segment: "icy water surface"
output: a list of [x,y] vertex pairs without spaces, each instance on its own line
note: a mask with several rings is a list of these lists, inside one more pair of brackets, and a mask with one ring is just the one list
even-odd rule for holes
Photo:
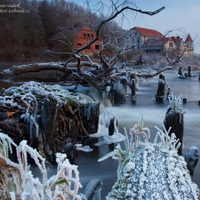
[[[153,140],[156,132],[154,125],[162,129],[162,126],[166,111],[170,101],[165,100],[163,104],[157,104],[153,99],[157,89],[158,80],[158,76],[156,76],[148,83],[141,83],[139,87],[139,91],[136,92],[137,97],[136,104],[132,105],[130,101],[130,90],[127,96],[127,103],[124,105],[109,107],[104,108],[108,112],[110,116],[115,116],[119,122],[119,132],[123,134],[124,132],[124,127],[126,127],[127,131],[140,119],[142,114],[144,119],[144,126],[150,128],[151,132],[150,142]],[[109,152],[113,150],[116,144],[108,144],[106,133],[107,134],[106,130],[102,129],[101,132],[106,137],[101,137],[97,139],[101,145],[95,145],[96,141],[85,145],[88,145],[94,150],[90,152],[76,151],[75,154],[74,164],[78,165],[80,176],[80,180],[83,186],[82,192],[89,181],[93,179],[98,178],[103,181],[102,198],[103,200],[110,190],[111,190],[112,186],[116,180],[116,172],[118,164],[118,161],[110,158],[102,162],[98,162],[98,159]],[[184,116],[184,142],[183,153],[187,152],[191,146],[197,146],[200,151],[200,109],[198,102],[200,99],[200,83],[198,80],[198,76],[192,78],[180,79],[172,71],[168,71],[163,73],[174,95],[178,97],[180,95],[188,100],[186,104],[184,104],[184,108],[188,110]],[[200,187],[200,161],[195,169],[193,181]],[[8,88],[13,84],[2,82],[0,82],[2,88]],[[56,168],[54,168],[49,170],[49,176],[55,173]],[[63,81],[61,84],[66,85]],[[117,135],[116,139],[120,139]],[[103,144],[106,140],[107,144]],[[123,142],[119,143],[123,146]],[[33,172],[37,175],[38,172]],[[106,122],[108,124],[108,118]]]
[[[106,110],[113,115],[119,120],[119,132],[123,133],[124,126],[128,131],[141,117],[143,114],[144,122],[144,126],[150,128],[151,132],[151,136],[150,141],[153,141],[156,131],[154,125],[162,129],[162,126],[169,103],[166,99],[163,104],[157,104],[153,99],[157,89],[158,77],[154,77],[149,83],[141,83],[137,92],[137,97],[136,104],[132,105],[130,102],[130,95],[127,96],[127,101],[126,105],[117,106],[111,107],[107,107]],[[191,146],[197,146],[200,151],[200,109],[198,102],[200,99],[200,83],[198,80],[198,76],[186,79],[180,79],[172,72],[166,72],[162,74],[164,74],[171,90],[177,98],[181,94],[183,98],[187,98],[187,103],[182,106],[187,110],[184,116],[184,140],[183,153],[187,152]],[[116,179],[116,170],[119,162],[110,158],[102,162],[98,163],[97,161],[99,158],[112,150],[116,144],[110,145],[106,145],[98,146],[100,147],[93,146],[94,151],[90,153],[78,152],[76,155],[75,162],[79,167],[80,175],[82,184],[84,185],[94,178],[100,178],[103,182],[102,199],[104,199],[108,192],[111,190],[112,186]],[[193,181],[200,187],[200,161],[195,169]],[[123,142],[120,143],[123,145]]]

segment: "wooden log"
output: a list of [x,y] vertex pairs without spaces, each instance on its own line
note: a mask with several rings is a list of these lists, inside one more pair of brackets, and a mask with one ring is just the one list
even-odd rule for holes
[[176,137],[180,140],[179,141],[181,144],[180,148],[178,150],[178,154],[181,155],[182,155],[182,151],[183,135],[184,125],[183,114],[174,110],[171,108],[169,108],[166,113],[164,121],[164,124],[167,131],[171,126],[171,129],[169,135],[171,136],[172,133],[175,133]]
[[78,70],[76,68],[72,68],[64,67],[62,63],[33,63],[35,64],[31,64],[18,66],[13,65],[11,68],[3,70],[0,73],[0,77],[15,76],[27,73],[34,72],[38,72],[46,70],[58,70],[65,73],[72,73],[72,69],[74,71]]

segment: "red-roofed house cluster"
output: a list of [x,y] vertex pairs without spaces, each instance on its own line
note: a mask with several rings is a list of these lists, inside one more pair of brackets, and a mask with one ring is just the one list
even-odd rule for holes
[[[59,42],[60,40],[65,41],[67,38],[67,43],[74,49],[79,49],[83,47],[93,40],[96,36],[96,34],[92,29],[87,26],[83,25],[84,26],[76,26],[76,25],[70,28],[59,28],[57,32],[50,37],[47,41],[48,47],[50,49],[60,49],[62,44],[63,43]],[[98,40],[86,49],[84,51],[86,55],[93,56],[94,54],[95,53],[99,53],[102,47],[103,43],[101,38],[98,39]],[[71,44],[69,42],[70,40]]]
[[[169,50],[176,50],[179,55],[184,51],[185,56],[193,56],[193,42],[189,34],[184,42],[182,38],[178,37],[165,37],[159,32],[155,30],[144,28],[138,27],[134,27],[128,31],[125,41],[125,46],[132,49],[136,50],[140,49],[149,52],[158,52],[162,50],[164,46]],[[87,44],[91,41],[96,37],[96,33],[90,28],[84,25],[82,26],[75,26],[71,28],[59,28],[57,32],[49,38],[47,42],[49,49],[53,49],[60,48],[63,44],[58,40],[64,40],[64,38],[70,39],[71,45],[74,49],[79,49]],[[102,39],[100,38],[96,42],[86,49],[84,51],[86,55],[93,56],[95,53],[99,53],[102,48],[103,44]]]
[[193,42],[190,35],[188,35],[185,41],[180,37],[179,36],[175,37],[166,37],[164,36],[159,32],[155,30],[145,28],[135,27],[131,29],[130,29],[127,36],[126,40],[128,48],[129,47],[131,47],[136,50],[139,49],[143,50],[147,52],[158,52],[162,50],[164,46],[169,50],[172,50],[177,51],[178,54],[184,53],[187,56],[193,56]]

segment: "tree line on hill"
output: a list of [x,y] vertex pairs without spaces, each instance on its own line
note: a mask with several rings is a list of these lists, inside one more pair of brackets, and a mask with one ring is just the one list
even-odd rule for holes
[[[24,58],[38,58],[45,48],[45,42],[51,35],[55,33],[58,28],[63,27],[72,27],[75,25],[84,25],[88,26],[94,30],[98,27],[104,17],[101,13],[97,15],[96,13],[92,13],[90,9],[86,9],[71,1],[61,0],[39,0],[41,1],[33,0],[2,0],[0,7],[0,23],[2,28],[0,30],[1,45],[0,48],[0,60],[9,61],[23,61]],[[113,29],[119,31],[123,30],[116,24],[118,23],[112,21],[108,23],[102,28],[101,33],[101,37],[105,39],[109,34],[109,30]]]

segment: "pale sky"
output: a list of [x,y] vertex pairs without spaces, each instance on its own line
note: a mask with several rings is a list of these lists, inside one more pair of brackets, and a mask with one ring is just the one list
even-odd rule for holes
[[[125,20],[123,24],[123,28],[127,30],[136,26],[153,29],[158,31],[165,35],[168,31],[172,31],[169,36],[181,36],[185,41],[187,34],[190,34],[194,42],[194,52],[200,54],[200,0],[137,0],[133,1],[137,6],[139,8],[144,11],[153,11],[165,5],[165,9],[159,13],[153,16],[146,15],[137,13],[136,16],[134,12],[132,15],[129,11],[127,14],[129,21]],[[83,5],[85,0],[71,0],[79,5]],[[91,8],[99,0],[90,0]],[[181,29],[181,32],[176,30]],[[108,0],[103,1],[108,2]]]

